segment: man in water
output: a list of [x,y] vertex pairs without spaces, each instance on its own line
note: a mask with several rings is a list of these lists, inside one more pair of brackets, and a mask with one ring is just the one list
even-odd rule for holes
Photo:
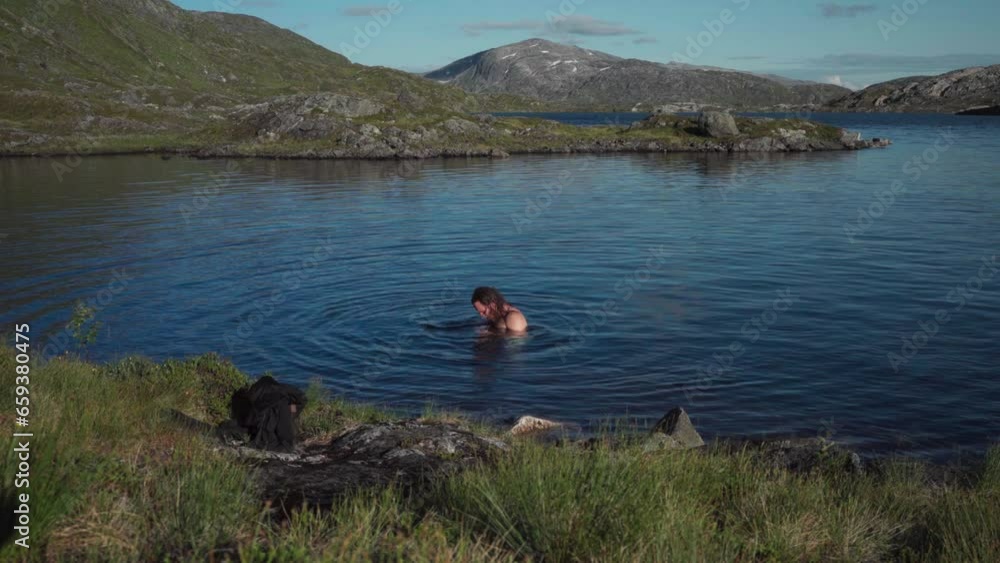
[[527,322],[525,316],[516,308],[507,302],[501,293],[495,287],[477,287],[472,294],[471,302],[479,314],[491,324],[492,328],[500,331],[523,332],[527,329]]

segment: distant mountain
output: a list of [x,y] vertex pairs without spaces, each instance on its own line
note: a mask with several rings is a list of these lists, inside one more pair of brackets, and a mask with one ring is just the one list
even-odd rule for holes
[[1000,105],[1000,64],[984,67],[974,67],[958,70],[935,76],[916,76],[897,79],[873,85],[830,102],[827,108],[836,111],[887,112],[979,113],[983,114],[996,113],[996,107]]
[[704,105],[719,105],[749,109],[791,105],[820,104],[849,93],[848,89],[833,85],[781,80],[740,71],[675,63],[665,64],[636,59],[627,59],[594,50],[556,43],[541,39],[531,39],[472,54],[424,76],[439,82],[456,85],[470,92],[511,94],[584,107],[589,106],[619,109],[649,109],[658,105],[693,103]]

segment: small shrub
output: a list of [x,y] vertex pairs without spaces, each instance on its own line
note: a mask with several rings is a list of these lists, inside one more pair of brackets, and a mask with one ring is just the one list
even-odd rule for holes
[[249,378],[230,362],[213,353],[200,356],[192,360],[194,370],[198,375],[203,393],[203,399],[207,413],[213,420],[220,421],[229,418],[230,400],[233,392],[249,384]]
[[235,391],[250,384],[249,378],[229,361],[214,353],[209,353],[182,361],[167,361],[162,366],[163,377],[180,387],[187,388],[198,395],[197,402],[210,422],[217,423],[229,418],[230,410],[230,399]]
[[147,357],[141,356],[129,356],[112,363],[105,364],[101,368],[101,372],[104,376],[120,380],[131,379],[148,379],[160,373],[160,369],[159,365]]
[[96,341],[98,332],[102,323],[95,320],[96,312],[94,308],[89,306],[84,301],[76,301],[72,315],[67,325],[70,330],[73,337],[77,344],[78,349],[84,349],[88,346]]

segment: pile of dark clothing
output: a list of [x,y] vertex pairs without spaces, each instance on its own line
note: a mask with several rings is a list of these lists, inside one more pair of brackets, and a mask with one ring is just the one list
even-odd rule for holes
[[243,441],[249,439],[248,445],[270,451],[285,452],[293,451],[296,439],[298,418],[306,404],[306,397],[302,391],[291,385],[278,383],[272,376],[263,376],[250,386],[239,389],[232,395],[230,407],[230,420],[219,425],[217,433],[221,439]]

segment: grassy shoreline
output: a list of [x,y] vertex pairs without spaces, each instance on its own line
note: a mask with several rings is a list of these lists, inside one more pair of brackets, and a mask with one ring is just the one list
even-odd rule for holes
[[[269,518],[251,468],[207,439],[174,425],[162,413],[171,407],[214,424],[226,416],[229,393],[251,379],[219,356],[209,355],[158,363],[136,357],[100,365],[65,356],[31,368],[30,383],[32,447],[31,484],[31,550],[8,544],[0,550],[3,560],[322,560],[515,561],[630,560],[754,561],[823,560],[988,561],[1000,547],[1000,450],[992,448],[981,471],[970,481],[932,481],[924,463],[898,459],[877,474],[851,475],[831,465],[800,475],[763,466],[745,452],[716,449],[646,451],[638,445],[583,449],[549,446],[505,435],[511,449],[493,462],[443,479],[415,492],[397,489],[364,490],[339,502],[329,511],[300,510],[281,523]],[[375,405],[359,405],[325,395],[317,380],[308,387],[309,402],[300,426],[305,440],[327,440],[361,424],[392,421],[400,416]],[[0,377],[12,403],[15,385],[13,348],[0,348]],[[15,467],[13,436],[4,437],[4,494],[8,496]],[[427,412],[424,421],[461,420],[458,414]],[[500,435],[500,430],[470,423],[473,432]],[[5,408],[0,419],[13,429],[13,410]]]

